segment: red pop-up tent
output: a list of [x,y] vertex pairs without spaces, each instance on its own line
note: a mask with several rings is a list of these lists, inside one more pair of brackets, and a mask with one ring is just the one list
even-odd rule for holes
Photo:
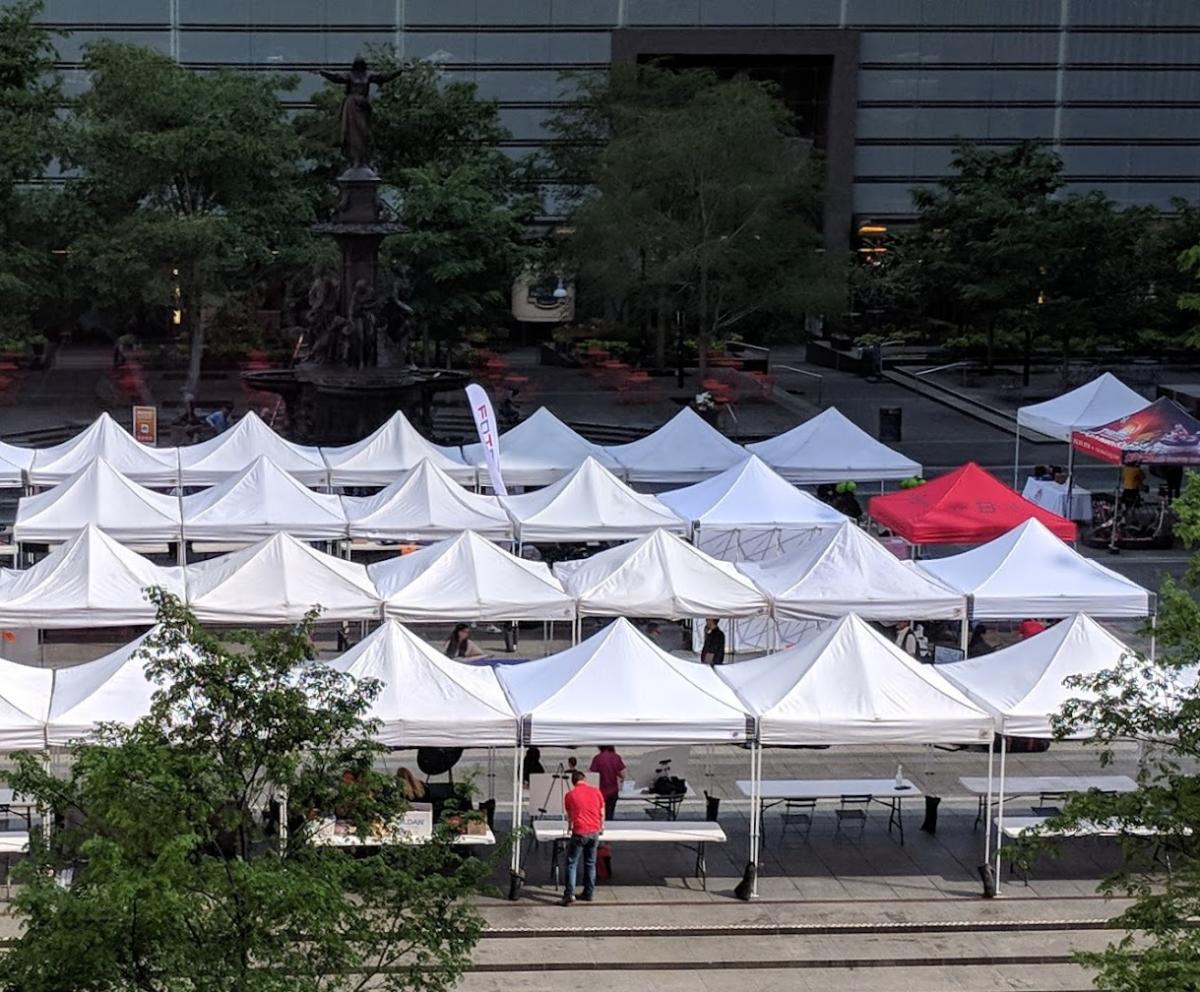
[[1086,431],[1073,431],[1071,441],[1073,448],[1115,464],[1200,465],[1200,422],[1174,401],[1164,397],[1142,409],[1105,425]]
[[990,541],[1033,517],[1063,540],[1074,541],[1077,537],[1077,528],[1074,522],[1054,514],[1027,500],[973,462],[915,488],[873,497],[869,504],[869,512],[872,518],[912,544],[975,544]]

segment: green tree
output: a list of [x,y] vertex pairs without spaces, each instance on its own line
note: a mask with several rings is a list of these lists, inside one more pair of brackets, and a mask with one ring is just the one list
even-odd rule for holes
[[[409,230],[384,242],[385,263],[409,269],[410,301],[427,347],[430,338],[453,342],[466,328],[483,327],[506,316],[511,285],[528,255],[527,226],[537,208],[522,167],[498,147],[510,136],[501,124],[496,104],[479,98],[474,84],[446,80],[437,66],[427,62],[400,62],[389,50],[373,49],[369,55],[373,71],[403,70],[400,76],[374,92],[372,102],[373,164],[385,184],[384,195]],[[298,117],[296,127],[307,156],[315,164],[308,177],[324,194],[343,167],[337,145],[336,116],[341,90],[331,84],[314,97],[315,109]]]
[[[400,814],[406,803],[395,782],[373,771],[380,752],[365,714],[379,684],[355,680],[313,659],[311,619],[292,629],[214,639],[172,598],[155,592],[161,627],[146,643],[145,669],[158,685],[149,714],[130,727],[105,726],[94,743],[72,745],[69,772],[56,778],[36,755],[18,755],[11,784],[60,818],[48,841],[35,832],[14,911],[21,921],[21,935],[0,959],[0,985],[15,992],[169,992],[176,989],[215,992],[330,992],[362,989],[445,990],[457,982],[480,930],[480,921],[466,899],[487,869],[486,861],[458,857],[441,831],[427,844],[388,846],[366,854],[313,845],[304,814],[335,809],[365,831]],[[262,816],[273,796],[292,811],[285,844]]]
[[[1088,793],[1071,796],[1049,826],[1066,831],[1098,822],[1116,825],[1125,853],[1124,868],[1104,881],[1100,891],[1133,901],[1114,921],[1126,934],[1101,952],[1078,955],[1080,961],[1096,970],[1096,987],[1113,992],[1173,992],[1200,987],[1200,933],[1194,922],[1200,911],[1200,756],[1200,691],[1195,664],[1200,652],[1200,555],[1193,557],[1181,583],[1166,579],[1160,592],[1155,663],[1132,653],[1116,669],[1073,681],[1081,696],[1068,702],[1054,721],[1056,735],[1066,737],[1088,728],[1099,746],[1102,765],[1112,764],[1119,744],[1137,743],[1141,757],[1135,792],[1116,794]],[[1176,533],[1192,548],[1200,541],[1200,476],[1190,472],[1183,495],[1172,505],[1178,517]],[[1028,860],[1054,843],[1044,840],[1022,840],[1020,856]]]
[[265,280],[296,268],[321,250],[304,230],[313,215],[313,202],[301,178],[299,144],[276,93],[294,87],[294,78],[227,71],[198,74],[149,49],[103,41],[87,46],[84,63],[92,84],[77,103],[66,160],[79,175],[71,190],[87,216],[72,247],[71,263],[81,285],[101,304],[120,310],[134,305],[179,311],[189,357],[184,393],[195,394],[209,326],[219,308],[252,292]]
[[961,326],[970,326],[985,333],[987,368],[994,366],[997,329],[1003,325],[1028,326],[1042,285],[1041,261],[1033,247],[1044,243],[1045,213],[1050,197],[1062,186],[1062,164],[1056,154],[1029,140],[1000,151],[987,150],[966,142],[957,146],[951,163],[953,172],[930,187],[914,189],[913,199],[917,214],[909,256],[914,277],[920,281],[927,299],[944,310],[948,318]]
[[0,136],[0,268],[0,294],[5,302],[0,317],[0,334],[22,334],[28,330],[30,317],[53,284],[54,261],[50,254],[52,229],[44,223],[54,192],[31,189],[29,183],[41,178],[59,148],[60,131],[55,115],[62,98],[61,77],[55,70],[56,55],[52,33],[37,22],[44,8],[41,0],[25,0],[0,7]]
[[807,147],[794,134],[787,109],[766,86],[746,81],[721,81],[708,72],[674,72],[654,67],[614,67],[605,84],[593,81],[584,104],[547,122],[554,135],[576,152],[555,151],[551,171],[579,195],[563,246],[563,264],[626,321],[677,309],[685,312],[698,340],[702,374],[709,343],[758,319],[794,323],[803,313],[825,310],[841,296],[820,248],[820,171]]

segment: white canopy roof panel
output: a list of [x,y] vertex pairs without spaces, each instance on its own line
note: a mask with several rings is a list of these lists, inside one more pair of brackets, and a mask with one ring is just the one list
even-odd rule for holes
[[281,437],[251,410],[226,431],[208,440],[179,449],[179,473],[184,486],[212,486],[241,472],[261,456],[267,457],[282,469],[307,485],[325,485],[327,477],[327,470],[319,448],[295,444]]
[[767,600],[732,563],[716,560],[682,539],[660,529],[641,539],[603,551],[587,559],[557,563],[554,570],[571,596],[578,600],[579,613],[604,616],[640,616],[673,619],[713,617],[745,617],[766,614]]
[[38,494],[21,498],[18,504],[14,533],[16,542],[36,542],[57,543],[68,540],[88,525],[95,525],[120,542],[153,541],[178,541],[180,537],[180,510],[178,498],[160,493],[141,486],[122,475],[104,457],[99,457],[61,484]]
[[144,592],[151,587],[160,587],[182,598],[184,590],[180,568],[161,568],[118,543],[91,524],[27,570],[0,569],[0,625],[13,627],[70,628],[153,624],[157,611]]
[[730,440],[705,421],[689,407],[684,407],[670,420],[651,434],[631,443],[607,447],[607,451],[624,467],[626,476],[630,482],[671,484],[680,485],[698,482],[719,474],[747,458],[746,449]]
[[635,539],[660,528],[681,534],[687,534],[688,525],[655,497],[635,492],[590,456],[566,477],[543,489],[530,493],[507,497],[502,502],[515,523],[521,540],[525,542],[613,541]]
[[793,648],[757,659],[717,669],[758,717],[760,741],[765,744],[843,744],[974,743],[990,741],[994,729],[991,717],[937,673],[933,666],[921,664],[854,615],[840,619],[815,638]]
[[138,639],[94,661],[75,666],[56,669],[46,734],[47,747],[65,746],[73,740],[88,737],[100,723],[132,724],[149,712],[153,694],[160,687],[145,675],[144,643],[155,631],[151,630]]
[[243,469],[214,486],[182,499],[183,530],[188,541],[253,541],[284,531],[302,540],[332,540],[346,537],[348,527],[340,496],[313,491],[266,456],[259,456]]
[[7,752],[17,750],[42,750],[45,746],[45,723],[49,708],[54,675],[53,670],[6,660],[0,660],[0,750]]
[[175,486],[179,471],[176,448],[154,448],[139,442],[106,413],[102,413],[92,424],[79,434],[64,443],[35,451],[29,477],[31,485],[46,486],[61,484],[97,458],[103,457],[118,471],[127,478],[142,485],[157,487]]
[[705,530],[795,530],[836,527],[846,522],[845,515],[783,479],[757,456],[751,456],[716,476],[692,485],[659,494],[659,499],[682,518]]
[[320,450],[328,468],[330,485],[337,487],[358,486],[362,487],[391,485],[416,468],[422,461],[427,461],[458,483],[474,485],[476,474],[474,467],[464,464],[459,449],[435,445],[419,433],[402,412],[398,411],[369,436],[358,442],[341,447],[325,447]]
[[446,658],[425,641],[394,621],[388,621],[344,654],[329,663],[358,679],[374,679],[383,684],[366,717],[379,721],[377,740],[392,748],[513,746],[518,738],[518,720],[492,667],[468,664]]
[[742,562],[738,566],[771,600],[776,618],[809,619],[833,618],[855,613],[869,620],[936,619],[958,619],[966,615],[965,597],[900,560],[854,523],[847,521],[836,530],[819,532],[792,546],[785,555],[762,562]]
[[492,540],[512,541],[514,525],[496,497],[477,494],[463,488],[432,461],[423,458],[404,478],[370,497],[343,497],[343,506],[349,521],[349,531],[352,538],[406,541],[437,540],[470,530]]
[[[1040,633],[993,653],[937,666],[937,670],[996,718],[998,732],[1007,735],[1047,738],[1054,736],[1050,719],[1069,698],[1094,699],[1095,695],[1076,688],[1065,687],[1064,681],[1074,675],[1091,675],[1117,668],[1124,658],[1134,655],[1131,649],[1086,615],[1077,615]],[[1079,738],[1088,736],[1087,728],[1080,728]]]
[[971,614],[974,618],[1064,617],[1083,611],[1102,617],[1145,617],[1151,613],[1151,593],[1127,578],[1081,554],[1050,532],[1041,522],[1033,518],[988,543],[951,557],[919,561],[917,567],[959,592],[972,597]]
[[410,622],[432,622],[518,620],[562,620],[574,617],[574,602],[543,563],[521,559],[470,531],[414,552],[371,565],[367,571],[383,599],[386,616]]
[[16,487],[23,486],[26,481],[26,474],[32,466],[35,450],[0,442],[0,486],[7,487]]
[[919,475],[922,466],[878,441],[833,407],[784,433],[765,441],[748,445],[747,449],[759,456],[787,480],[801,484],[817,484],[851,480],[866,481],[898,480]]
[[[501,475],[506,486],[546,486],[568,474],[590,456],[612,470],[620,471],[620,466],[604,447],[588,441],[542,406],[527,419],[499,437],[499,456]],[[487,482],[486,464],[481,443],[462,446],[464,461],[477,470],[482,481]]]
[[1110,373],[1106,372],[1089,382],[1049,401],[1018,408],[1017,414],[1018,424],[1059,440],[1070,441],[1073,432],[1099,427],[1143,409],[1151,402]]
[[241,624],[299,622],[312,607],[320,607],[321,619],[346,620],[377,619],[381,614],[381,601],[363,565],[325,554],[287,534],[277,534],[247,548],[184,568],[191,609],[202,622]]
[[740,743],[746,739],[747,713],[737,697],[709,666],[674,658],[661,650],[622,618],[575,647],[545,658],[497,670],[516,711],[529,719],[529,743],[543,745],[598,744],[648,745],[682,743]]

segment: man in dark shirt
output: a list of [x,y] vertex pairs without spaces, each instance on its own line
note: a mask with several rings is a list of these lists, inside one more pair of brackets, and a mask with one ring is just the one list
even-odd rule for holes
[[605,799],[599,788],[587,784],[585,775],[582,771],[576,770],[571,773],[572,789],[564,796],[563,805],[570,833],[567,849],[564,892],[562,902],[565,907],[575,902],[575,890],[578,862],[582,851],[584,862],[584,890],[581,898],[585,901],[592,901],[596,880],[596,860],[598,840],[604,824]]
[[723,664],[725,653],[725,636],[723,631],[719,628],[717,619],[709,618],[705,622],[705,635],[701,653],[701,661],[706,664],[713,665]]

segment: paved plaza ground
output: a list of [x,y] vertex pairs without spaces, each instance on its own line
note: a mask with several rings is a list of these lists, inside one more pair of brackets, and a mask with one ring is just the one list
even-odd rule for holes
[[[595,904],[562,908],[548,877],[548,851],[526,842],[527,883],[518,902],[506,901],[507,857],[502,856],[492,879],[497,891],[478,900],[487,925],[463,992],[516,992],[601,983],[609,992],[716,992],[820,989],[827,992],[868,988],[912,992],[1018,989],[1040,992],[1090,989],[1090,977],[1069,957],[1074,950],[1099,948],[1118,935],[1105,925],[1123,904],[1096,896],[1097,883],[1120,864],[1120,850],[1112,840],[1075,840],[1037,863],[1027,881],[1004,874],[1000,898],[983,899],[977,867],[983,859],[983,832],[974,828],[976,801],[959,786],[959,777],[986,775],[986,753],[915,748],[832,748],[828,750],[771,750],[764,763],[765,778],[891,777],[898,762],[924,792],[942,796],[936,836],[920,832],[921,802],[908,803],[904,846],[887,829],[887,812],[876,806],[861,837],[835,834],[834,803],[824,803],[807,838],[782,833],[778,813],[767,813],[759,899],[746,904],[732,895],[747,860],[749,804],[733,783],[749,774],[748,753],[738,748],[714,749],[705,775],[705,749],[694,748],[690,784],[721,798],[720,821],[730,841],[708,849],[708,890],[690,875],[695,856],[662,844],[614,849],[614,880],[599,889]],[[831,404],[874,435],[880,407],[901,407],[905,434],[896,447],[922,463],[929,477],[973,459],[1006,479],[1011,476],[1013,435],[889,382],[869,383],[855,375],[804,365],[801,349],[781,349],[775,361],[822,377],[778,369],[778,400],[742,403],[723,427],[738,440],[777,433]],[[543,403],[566,421],[650,430],[672,415],[693,384],[650,403],[627,404],[582,371],[539,367],[531,349],[510,356],[530,380],[526,413]],[[100,411],[96,382],[111,366],[110,351],[80,348],[65,353],[54,370],[27,375],[15,405],[0,411],[0,435],[90,420]],[[1009,775],[1089,774],[1099,771],[1095,753],[1079,745],[1056,744],[1046,754],[1010,755]],[[1106,554],[1083,550],[1143,584],[1156,589],[1163,574],[1179,574],[1187,557],[1183,551]],[[511,824],[510,755],[498,755],[492,780],[481,757],[469,753],[459,771],[478,761],[480,789],[498,798],[497,834],[507,838]],[[109,645],[48,645],[47,663],[64,664],[99,656]],[[204,381],[205,402],[242,398],[235,375]],[[1063,445],[1025,443],[1022,464],[1066,461]],[[1086,462],[1078,468],[1082,485],[1099,488],[1111,485],[1112,468]],[[151,375],[147,383],[166,412],[179,383]],[[703,819],[703,797],[684,802],[681,818]],[[1124,750],[1113,773],[1133,773],[1137,753]],[[640,803],[622,803],[619,818],[646,819]],[[1017,404],[1014,391],[994,387],[988,402]],[[519,654],[541,655],[541,642],[527,634]],[[14,933],[12,918],[0,916],[0,939]],[[415,765],[412,754],[396,754],[388,766]],[[500,647],[497,634],[480,632],[484,648]],[[555,763],[569,753],[546,749],[543,761]],[[1028,814],[1030,801],[1022,799],[1011,810]],[[591,748],[574,753],[590,760]]]

